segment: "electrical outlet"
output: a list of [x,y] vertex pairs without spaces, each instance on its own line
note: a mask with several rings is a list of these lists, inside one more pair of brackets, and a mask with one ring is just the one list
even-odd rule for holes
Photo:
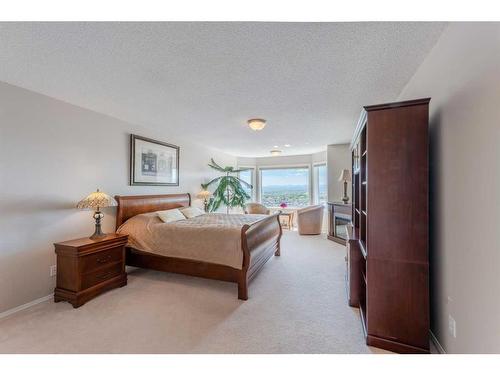
[[456,322],[454,318],[450,315],[449,316],[449,322],[448,326],[449,334],[455,338],[456,338]]
[[49,274],[52,278],[52,276],[56,276],[57,272],[57,265],[52,265],[53,266],[50,266],[49,270]]

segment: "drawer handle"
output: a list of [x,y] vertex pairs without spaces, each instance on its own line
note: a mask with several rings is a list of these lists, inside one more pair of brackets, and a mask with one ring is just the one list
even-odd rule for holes
[[113,272],[107,272],[107,273],[100,275],[96,276],[96,278],[101,280],[106,279],[110,276],[111,276],[115,273]]
[[99,258],[97,259],[97,263],[102,263],[100,264],[104,263],[109,262],[107,261],[111,260],[111,255],[107,255],[107,256],[103,258]]

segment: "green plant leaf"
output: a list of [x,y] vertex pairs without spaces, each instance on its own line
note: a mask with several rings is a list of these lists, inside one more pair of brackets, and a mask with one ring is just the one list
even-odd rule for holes
[[209,166],[214,169],[225,174],[226,175],[217,177],[206,184],[201,184],[204,189],[213,184],[218,184],[214,191],[213,195],[208,204],[208,210],[211,212],[217,211],[223,204],[228,207],[244,207],[247,200],[251,199],[250,195],[245,191],[243,187],[252,188],[252,185],[236,176],[230,175],[238,172],[250,169],[250,168],[235,169],[231,166],[223,167],[216,163],[212,158]]
[[241,183],[251,189],[253,188],[253,186],[247,182],[238,177],[236,177],[240,183]]
[[212,168],[217,170],[221,172],[227,172],[226,168],[224,168],[219,165],[215,162],[213,158],[211,158],[211,162],[208,165]]
[[222,180],[220,179],[224,178],[224,176],[220,176],[220,177],[215,178],[211,180],[211,181],[206,184],[207,187],[211,185],[217,181]]

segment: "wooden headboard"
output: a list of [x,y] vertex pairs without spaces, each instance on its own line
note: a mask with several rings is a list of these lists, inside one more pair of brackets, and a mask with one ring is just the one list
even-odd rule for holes
[[144,213],[190,206],[191,202],[191,198],[189,193],[184,194],[149,195],[133,196],[114,196],[118,204],[116,218],[116,229],[128,219],[136,215]]

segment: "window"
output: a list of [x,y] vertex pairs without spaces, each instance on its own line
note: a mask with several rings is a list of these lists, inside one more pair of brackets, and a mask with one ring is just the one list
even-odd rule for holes
[[[244,181],[252,185],[253,187],[252,189],[242,184],[244,190],[250,195],[251,199],[251,200],[255,200],[254,192],[255,188],[254,173],[254,168],[251,168],[245,171],[239,172],[239,178]],[[246,167],[239,167],[242,168],[248,168]]]
[[315,204],[326,204],[328,191],[327,186],[327,171],[326,164],[318,164],[314,166],[314,170],[313,174],[314,180],[314,200]]
[[265,168],[260,170],[260,187],[261,195],[260,200],[263,205],[270,207],[278,207],[281,203],[285,203],[290,207],[303,207],[310,204],[309,185],[309,167],[290,167],[288,168]]

